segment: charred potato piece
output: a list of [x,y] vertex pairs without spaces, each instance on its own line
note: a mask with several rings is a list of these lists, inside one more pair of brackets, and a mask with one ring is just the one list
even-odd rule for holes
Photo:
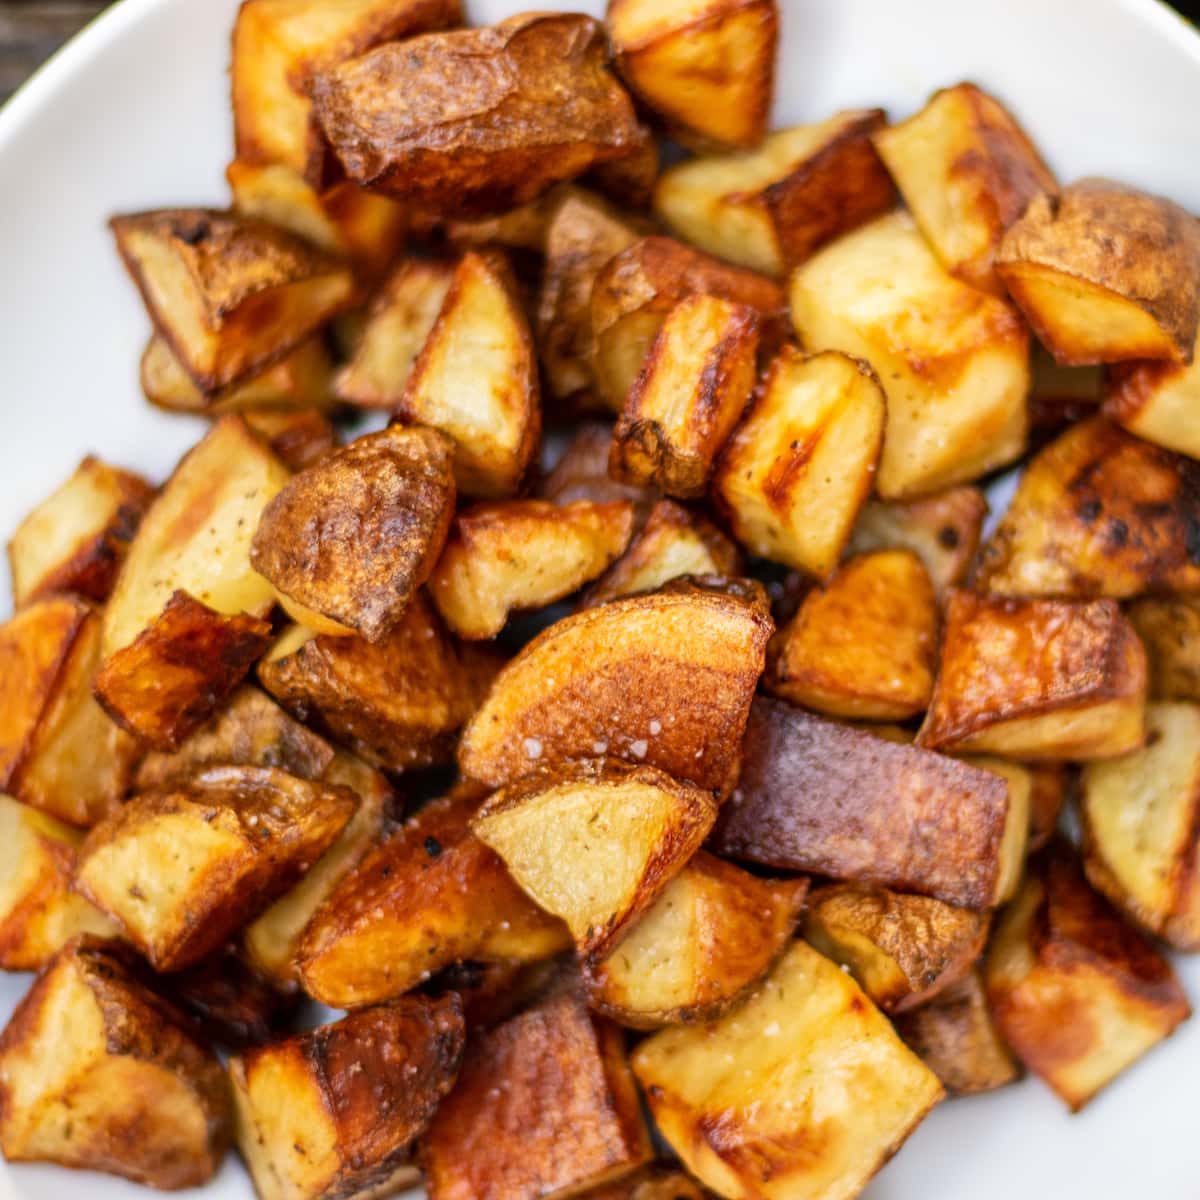
[[316,409],[293,410],[253,409],[244,412],[243,417],[249,427],[265,440],[278,459],[290,470],[296,472],[304,470],[329,454],[337,444],[336,432],[328,416]]
[[832,884],[815,889],[808,902],[803,936],[824,955],[849,969],[866,994],[887,1013],[900,1013],[920,1006],[967,973],[983,950],[991,916],[952,906],[936,899],[850,884]]
[[541,608],[570,594],[600,574],[625,549],[633,527],[633,507],[627,500],[599,504],[583,500],[560,506],[533,499],[477,504],[458,513],[448,542],[430,582],[430,594],[450,629],[463,639],[490,639],[502,630],[513,610]]
[[738,745],[773,627],[767,614],[736,596],[692,590],[634,597],[589,609],[561,620],[534,639],[501,671],[486,699],[463,733],[457,754],[463,774],[496,788],[547,765],[606,755],[650,766],[706,789],[724,791],[731,786],[738,767]]
[[608,471],[623,482],[656,486],[669,495],[687,499],[702,496],[716,455],[737,423],[750,397],[756,378],[755,362],[758,344],[758,322],[754,309],[707,295],[692,295],[680,301],[666,316],[630,392],[614,431]]
[[1030,201],[1040,193],[1054,194],[1057,190],[1055,178],[1020,125],[998,100],[971,83],[963,83],[936,92],[921,111],[902,123],[873,132],[874,145],[926,238],[947,270],[970,284],[1002,296],[1004,289],[993,268],[993,260],[1006,230],[1020,217]]
[[200,391],[215,391],[257,374],[294,349],[324,323],[357,303],[358,291],[349,267],[293,235],[260,221],[206,209],[166,209],[114,217],[110,224],[125,266],[139,290],[156,329]]
[[690,160],[666,170],[660,178],[654,196],[655,209],[673,231],[706,252],[773,276],[782,276],[828,242],[891,209],[896,191],[871,142],[871,134],[885,124],[883,110],[844,111],[820,123],[779,130],[768,135],[761,146],[749,152]]
[[233,1048],[261,1045],[275,1039],[293,1013],[297,996],[276,989],[242,960],[233,946],[229,946],[191,967],[160,979],[160,985],[170,999],[189,1016],[206,1040]]
[[891,1156],[944,1093],[936,1078],[908,1049],[851,978],[803,942],[796,942],[744,1005],[709,1025],[663,1030],[640,1044],[631,1061],[660,1132],[691,1173],[719,1194],[734,1200],[850,1200]]
[[394,426],[359,438],[293,478],[264,507],[250,547],[250,564],[272,585],[285,609],[319,632],[353,631],[370,643],[380,643],[395,628],[416,590],[430,577],[446,539],[454,509],[455,496],[451,444],[435,430]]
[[1143,442],[1102,418],[1076,424],[1037,454],[1023,473],[1012,502],[982,552],[976,584],[982,590],[1007,595],[1088,597],[1097,596],[1130,597],[1148,591],[1200,592],[1200,463]]
[[1000,918],[986,961],[985,978],[989,1003],[1002,1036],[1025,1067],[1041,1077],[1074,1112],[1190,1016],[1190,1006],[1167,960],[1087,884],[1069,850],[1056,843],[1034,858],[1018,896]]
[[536,907],[515,884],[498,857],[471,833],[468,823],[486,792],[464,787],[425,806],[398,831],[374,848],[338,882],[306,927],[299,949],[300,974],[305,992],[326,1004],[354,1008],[386,1000],[411,990],[438,971],[458,961],[538,961],[552,957],[571,943],[565,926]]
[[722,810],[708,847],[716,853],[784,870],[806,872],[928,895],[953,905],[977,910],[995,906],[1011,894],[1023,864],[1029,812],[1011,792],[1008,781],[989,770],[816,717],[781,702],[759,698],[752,706],[743,749],[743,766],[737,789]]
[[1071,769],[1060,764],[1046,763],[1025,767],[1030,776],[1031,789],[1030,800],[1030,830],[1029,849],[1031,853],[1040,849],[1050,841],[1057,829],[1060,814],[1066,802],[1069,791],[1073,789],[1073,775]]
[[1144,715],[1147,686],[1146,656],[1137,635],[1114,601],[1021,600],[952,590],[946,603],[940,666],[932,700],[917,742],[931,749],[987,751],[1020,759],[1084,759],[1120,756],[1141,747],[1145,736]]
[[684,141],[733,146],[753,146],[767,133],[773,86],[778,30],[778,9],[774,0],[677,0],[665,4],[658,0],[609,0],[607,26],[619,70],[634,92]]
[[1193,361],[1188,365],[1159,361],[1143,361],[1113,364],[1108,370],[1104,386],[1104,414],[1128,431],[1145,440],[1200,460],[1200,363],[1196,362],[1193,347]]
[[338,836],[353,815],[355,795],[344,787],[302,780],[272,768],[212,767],[169,789],[140,794],[94,828],[80,851],[75,883],[80,892],[116,920],[157,971],[177,970],[195,963],[228,940],[229,936],[295,883]]
[[436,1000],[406,996],[393,1003],[353,1013],[332,1024],[235,1056],[229,1064],[238,1144],[261,1200],[354,1200],[389,1194],[417,1181],[410,1149],[456,1081],[465,1039],[462,1014],[455,996]]
[[461,217],[502,211],[534,199],[556,182],[577,176],[591,166],[641,151],[645,137],[629,97],[607,68],[607,45],[601,25],[580,14],[524,13],[489,27],[434,34],[389,44],[314,76],[310,90],[320,127],[350,180],[419,208]]
[[929,577],[917,556],[908,550],[889,550],[850,559],[824,585],[809,592],[794,619],[776,635],[767,676],[767,689],[774,695],[819,712],[852,719],[902,721],[925,711],[932,692],[938,616],[936,597]]
[[1149,668],[1149,693],[1152,698],[1200,701],[1200,597],[1164,597],[1141,598],[1128,607],[1127,614],[1146,650]]
[[430,1200],[478,1200],[501,1195],[507,1200],[535,1200],[543,1196],[572,1194],[623,1176],[650,1161],[652,1151],[619,1029],[589,1013],[578,995],[566,989],[472,1041],[455,1088],[440,1107],[421,1142],[419,1156]]
[[714,477],[714,491],[736,537],[750,552],[821,577],[829,575],[837,564],[861,508],[871,490],[883,440],[887,404],[878,380],[865,365],[837,352],[808,357],[787,346],[774,359],[764,384],[727,444]]
[[554,467],[541,483],[537,494],[558,504],[565,504],[578,500],[587,500],[598,503],[627,500],[633,503],[638,526],[645,522],[656,499],[653,489],[617,482],[608,473],[608,463],[611,450],[611,427],[600,422],[585,422],[579,426]]
[[65,946],[41,973],[0,1036],[0,1147],[8,1161],[47,1161],[71,1167],[104,1171],[156,1188],[173,1189],[202,1185],[215,1174],[230,1139],[230,1111],[225,1073],[215,1055],[194,1038],[182,1013],[143,984],[133,959],[117,944],[86,936]]
[[500,856],[518,884],[544,910],[562,919],[570,930],[580,954],[595,962],[605,956],[696,852],[717,815],[712,795],[654,769],[605,762],[581,765],[554,775],[535,775],[497,791],[471,820],[474,834]]
[[1057,195],[1039,194],[1006,233],[994,260],[997,274],[1040,340],[1061,365],[1082,365],[1136,359],[1161,359],[1190,364],[1200,319],[1200,233],[1191,214],[1169,201],[1104,179],[1078,180]]
[[790,942],[809,886],[806,878],[784,881],[763,880],[701,851],[678,873],[612,952],[585,971],[590,1006],[627,1027],[642,1029],[712,1020],[731,1008],[765,974]]
[[118,570],[143,516],[153,499],[154,489],[139,476],[111,466],[89,454],[63,484],[24,517],[7,546],[15,607],[20,607],[56,592],[70,592],[101,603],[109,597]]

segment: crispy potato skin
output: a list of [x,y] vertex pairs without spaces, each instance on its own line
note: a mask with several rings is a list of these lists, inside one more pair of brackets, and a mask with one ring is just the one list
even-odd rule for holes
[[1200,597],[1151,596],[1136,600],[1127,609],[1127,614],[1146,650],[1149,668],[1149,690],[1151,698],[1200,701]]
[[234,1048],[262,1045],[275,1039],[293,1013],[297,996],[278,990],[243,961],[232,947],[227,947],[198,964],[162,978],[162,986],[171,1000],[191,1018],[205,1040]]
[[451,215],[470,216],[501,211],[534,199],[555,182],[576,176],[591,165],[630,155],[642,147],[644,138],[629,97],[607,70],[607,50],[601,26],[589,17],[569,14],[521,14],[491,27],[425,35],[403,45],[393,42],[332,69],[316,72],[310,88],[317,120],[351,180],[419,207]]
[[801,871],[929,895],[960,907],[983,909],[997,904],[1003,883],[1001,853],[1009,811],[1008,784],[990,771],[818,718],[778,701],[759,699],[752,705],[744,742],[742,772],[736,790],[722,811],[708,845],[716,853],[786,870]]
[[457,1085],[439,1109],[420,1144],[419,1156],[431,1200],[532,1200],[553,1194],[568,1194],[631,1172],[650,1161],[652,1153],[619,1030],[589,1013],[580,997],[567,989],[476,1038],[468,1048]]
[[[1143,744],[1147,674],[1145,653],[1135,632],[1114,601],[1021,600],[954,590],[947,598],[939,675],[918,743],[931,749],[992,751],[1018,758],[1049,759],[1107,757],[1125,754]],[[1099,724],[1088,723],[1088,713],[1103,711],[1102,706],[1111,706],[1114,714]]]
[[66,945],[41,973],[0,1036],[0,1144],[8,1161],[49,1161],[72,1167],[100,1170],[164,1190],[203,1185],[217,1170],[230,1138],[229,1102],[224,1071],[214,1054],[193,1037],[184,1015],[144,984],[136,958],[119,944],[85,936]]

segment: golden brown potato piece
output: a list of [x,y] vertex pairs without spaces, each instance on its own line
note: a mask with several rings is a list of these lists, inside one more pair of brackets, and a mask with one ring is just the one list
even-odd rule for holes
[[1146,650],[1149,667],[1149,695],[1155,699],[1200,700],[1200,597],[1151,596],[1137,600],[1128,607],[1127,614]]
[[459,24],[462,16],[458,0],[302,0],[249,0],[240,7],[233,34],[232,95],[237,159],[248,163],[282,164],[317,186],[331,173],[328,152],[314,121],[307,88],[314,73],[361,54],[377,44]]
[[1087,885],[1070,851],[1056,842],[1034,858],[1018,896],[1001,916],[986,960],[985,979],[991,1010],[1005,1040],[1027,1069],[1040,1076],[1075,1112],[1190,1015],[1190,1006],[1169,964],[1150,943]]
[[933,898],[850,884],[831,884],[816,889],[808,899],[803,936],[825,956],[847,967],[870,998],[886,1012],[904,1012],[923,1004],[963,976],[983,952],[991,915],[955,907]]
[[1024,859],[1029,813],[1006,780],[991,771],[910,745],[818,718],[777,700],[757,699],[752,706],[744,742],[742,771],[737,788],[722,810],[708,847],[716,853],[788,871],[801,871],[932,896],[949,904],[977,910],[994,906],[1012,894]]
[[575,177],[593,165],[641,151],[645,137],[629,97],[609,71],[603,27],[581,14],[523,13],[489,27],[434,34],[382,46],[344,64],[317,72],[309,91],[322,130],[350,180],[419,208],[459,217],[495,213],[532,200],[559,181]]
[[653,767],[706,789],[723,791],[731,786],[738,768],[739,742],[773,627],[766,613],[736,596],[695,590],[633,597],[589,609],[559,621],[530,642],[499,674],[488,696],[462,735],[457,759],[464,774],[496,788],[547,765],[605,755]]
[[1019,759],[1040,760],[1107,758],[1125,754],[1143,745],[1147,682],[1146,656],[1137,635],[1114,601],[1020,600],[953,590],[945,606],[940,668],[929,709],[917,741],[930,749],[991,752]]
[[1200,821],[1200,706],[1180,701],[1149,704],[1146,715],[1147,746],[1120,759],[1087,764],[1082,773],[1079,807],[1084,836],[1083,860],[1089,882],[1139,925],[1181,950],[1200,949]]
[[906,121],[873,132],[874,145],[926,238],[947,270],[972,285],[1003,296],[1004,288],[993,269],[993,260],[1005,232],[1038,193],[1057,193],[1057,181],[1022,128],[998,100],[969,82],[935,92],[923,109]]
[[631,1058],[658,1129],[691,1173],[720,1195],[737,1200],[850,1200],[891,1156],[944,1093],[935,1076],[912,1054],[851,978],[803,942],[796,942],[745,1004],[710,1025],[663,1030],[640,1044]]
[[1051,840],[1058,826],[1059,816],[1074,785],[1073,770],[1061,764],[1044,763],[1023,768],[1029,773],[1031,786],[1030,803],[1030,828],[1029,853],[1039,850]]
[[758,323],[754,309],[707,295],[692,295],[680,301],[667,315],[629,393],[613,434],[609,472],[621,481],[656,486],[669,495],[687,499],[702,496],[716,456],[743,412],[755,384]]
[[1103,419],[1091,419],[1069,429],[1032,459],[1022,476],[1012,502],[982,552],[976,584],[983,590],[1006,595],[1087,597],[1096,596],[1130,597],[1148,591],[1200,592],[1200,464],[1144,442]]
[[113,217],[110,224],[125,266],[136,285],[158,332],[200,391],[214,391],[257,374],[293,350],[325,322],[354,305],[360,297],[350,268],[295,236],[262,222],[218,211],[201,209],[167,209]]
[[1200,232],[1192,215],[1170,201],[1105,179],[1080,179],[1057,195],[1039,194],[1006,233],[995,257],[995,271],[1042,343],[1061,365],[1082,365],[1136,359],[1161,359],[1190,364],[1200,318]]
[[907,550],[887,550],[848,560],[827,583],[809,592],[794,619],[776,635],[767,675],[767,690],[790,702],[833,716],[864,720],[902,721],[925,711],[932,692],[938,616],[936,597],[927,573],[916,555]]
[[905,502],[868,501],[861,511],[849,541],[849,551],[854,555],[889,549],[909,549],[920,558],[938,596],[950,587],[964,584],[979,547],[984,523],[989,510],[984,493],[975,487],[960,486],[922,498]]
[[837,240],[797,269],[789,281],[792,319],[803,344],[812,351],[835,350],[866,360],[875,370],[887,396],[887,425],[876,488],[884,500],[906,499],[970,481],[1016,459],[1024,449],[1027,433],[1026,399],[1029,388],[1029,335],[1019,313],[1009,303],[963,284],[944,270],[907,213],[897,210]]
[[118,935],[117,926],[85,899],[70,890],[78,849],[84,836],[79,831],[8,796],[0,795],[0,968],[11,971],[40,969],[72,936],[87,933],[110,938]]
[[579,425],[555,466],[541,482],[537,495],[561,505],[578,500],[587,500],[598,503],[627,500],[633,504],[639,527],[645,522],[657,497],[653,489],[617,482],[608,473],[608,463],[611,450],[611,426],[598,421],[589,421]]
[[304,470],[329,454],[337,445],[336,431],[328,417],[321,411],[314,409],[295,410],[253,409],[243,412],[243,418],[251,429],[266,441],[272,452],[290,471],[297,472]]
[[138,795],[93,829],[80,852],[75,884],[81,893],[116,920],[157,971],[178,970],[201,959],[293,885],[339,835],[354,813],[357,799],[347,787],[302,780],[271,767],[211,767],[170,788]]
[[230,1142],[230,1109],[225,1074],[216,1056],[194,1038],[182,1013],[143,984],[135,960],[119,944],[85,936],[69,944],[49,963],[15,1011],[0,1038],[0,1147],[8,1161],[45,1161],[76,1168],[100,1170],[165,1190],[203,1185],[214,1175]]
[[473,833],[500,856],[519,885],[542,909],[564,920],[580,953],[593,962],[605,957],[698,849],[716,817],[716,806],[710,794],[651,767],[633,767],[602,760],[573,766],[556,774],[538,774],[496,791],[471,821]]
[[439,316],[455,275],[455,266],[450,262],[433,259],[406,259],[400,262],[380,286],[372,301],[362,332],[347,365],[338,373],[335,385],[337,397],[358,407],[394,410],[401,403],[412,368]]
[[430,594],[447,624],[456,635],[469,639],[487,639],[499,633],[514,610],[541,608],[571,594],[605,570],[627,546],[634,522],[633,506],[627,500],[598,504],[583,499],[560,507],[543,500],[527,499],[478,504],[459,511],[447,544],[430,582]]
[[732,146],[755,146],[766,135],[772,95],[778,32],[778,9],[773,0],[609,0],[607,26],[619,70],[636,94],[665,120],[671,131],[685,141]]
[[651,1160],[652,1151],[619,1029],[589,1013],[578,995],[566,989],[474,1040],[467,1051],[457,1085],[439,1109],[421,1143],[419,1156],[430,1200],[480,1200],[485,1197],[525,1200],[576,1193],[628,1174]]
[[270,582],[283,604],[296,618],[321,632],[353,631],[371,643],[380,643],[395,628],[414,593],[429,577],[445,542],[454,510],[453,450],[448,439],[432,429],[395,426],[360,437],[293,478],[264,508],[250,548],[251,566]]
[[1104,413],[1134,435],[1168,449],[1200,460],[1200,363],[1194,358],[1187,367],[1171,362],[1143,361],[1116,364],[1109,368],[1104,384]]
[[55,592],[71,592],[100,603],[107,599],[130,542],[154,496],[154,489],[141,477],[107,464],[89,454],[63,484],[28,513],[11,536],[7,549],[12,579],[13,600],[16,608]]
[[537,360],[527,321],[516,298],[507,265],[499,251],[471,252],[461,258],[436,320],[416,360],[396,410],[401,419],[439,429],[455,443],[455,474],[460,491],[469,496],[492,498],[514,495],[537,449],[541,425]]
[[335,1197],[351,1200],[391,1194],[418,1180],[411,1163],[412,1146],[457,1078],[465,1040],[462,1014],[456,996],[438,1000],[406,996],[393,1003],[353,1013],[336,1022],[232,1058],[229,1067],[235,1113],[237,1142],[261,1200],[320,1200]]
[[697,158],[670,168],[660,177],[654,195],[655,210],[675,233],[707,252],[773,276],[781,276],[811,256],[822,245],[891,209],[896,194],[892,182],[871,142],[871,134],[885,123],[882,109],[843,111],[820,123],[773,131],[757,149],[739,154]]
[[835,568],[862,506],[870,492],[880,454],[887,406],[878,380],[865,364],[836,352],[808,357],[789,345],[775,357],[764,384],[725,448],[714,478],[714,491],[737,539],[753,553],[824,578]]
[[894,1015],[894,1024],[899,1035],[939,1079],[948,1092],[955,1095],[966,1095],[995,1090],[1019,1080],[1021,1072],[1000,1035],[989,1009],[980,970],[973,969],[918,1008]]
[[599,391],[611,408],[620,412],[666,317],[679,301],[690,295],[707,295],[755,309],[760,317],[763,346],[776,346],[786,335],[786,301],[782,289],[766,276],[724,262],[668,237],[645,237],[618,253],[599,271],[592,288],[593,373]]
[[701,851],[677,874],[612,952],[585,971],[589,1005],[620,1023],[635,1029],[654,1029],[666,1025],[712,1020],[731,1008],[768,971],[791,939],[808,889],[807,878],[774,881],[762,879]]
[[537,908],[513,881],[499,858],[471,833],[468,822],[487,792],[471,788],[461,788],[423,807],[402,828],[372,850],[339,881],[305,929],[299,950],[300,973],[305,992],[328,1005],[354,1008],[383,1001],[411,990],[441,969],[458,961],[537,961],[550,958],[571,943],[564,925]]

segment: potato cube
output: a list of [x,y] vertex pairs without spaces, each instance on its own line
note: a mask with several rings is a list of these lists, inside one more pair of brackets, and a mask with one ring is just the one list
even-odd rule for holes
[[652,488],[618,482],[608,474],[612,427],[599,421],[588,421],[580,424],[552,470],[541,482],[537,494],[560,505],[579,500],[587,500],[597,503],[625,500],[633,503],[638,527],[645,523],[658,495]]
[[1149,693],[1152,698],[1200,701],[1200,596],[1189,597],[1152,596],[1139,599],[1128,607],[1127,614],[1146,650],[1149,668]]
[[883,500],[905,499],[968,482],[1016,459],[1024,450],[1027,433],[1026,400],[1030,385],[1028,332],[1019,314],[1009,303],[968,286],[947,273],[930,250],[908,214],[895,211],[837,240],[797,269],[789,282],[792,319],[803,344],[812,351],[838,350],[869,362],[887,394],[886,434],[876,487]]
[[1113,600],[1085,602],[986,597],[959,590],[951,592],[946,603],[940,667],[931,703],[917,742],[931,749],[984,751],[1029,760],[1106,758],[1126,754],[1142,745],[1145,736],[1144,715],[1147,686],[1146,655],[1135,632]]
[[660,1132],[691,1173],[721,1195],[736,1200],[852,1200],[944,1094],[936,1078],[904,1044],[851,978],[805,943],[796,942],[744,1005],[709,1025],[663,1030],[640,1044],[631,1061]]
[[337,436],[333,425],[327,416],[318,409],[289,410],[264,408],[244,411],[243,417],[249,428],[265,440],[272,452],[290,471],[297,472],[304,470],[332,452],[337,444]]
[[1108,371],[1104,387],[1104,414],[1131,433],[1167,449],[1200,459],[1200,364],[1193,353],[1193,361],[1188,365],[1153,360],[1114,364]]
[[75,1168],[99,1170],[164,1190],[203,1185],[216,1173],[230,1138],[230,1112],[225,1074],[216,1056],[193,1037],[184,1015],[142,983],[136,961],[119,944],[85,936],[67,945],[43,970],[0,1034],[0,1147],[8,1161],[45,1161]]
[[878,380],[862,363],[836,352],[807,357],[792,347],[785,347],[773,360],[766,381],[727,444],[714,478],[714,491],[737,539],[751,552],[821,577],[829,575],[837,564],[861,508],[871,490],[883,440],[887,404]]

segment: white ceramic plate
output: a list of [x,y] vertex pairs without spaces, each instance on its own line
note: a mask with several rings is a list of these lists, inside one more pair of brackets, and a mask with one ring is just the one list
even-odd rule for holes
[[[0,291],[0,402],[7,411],[0,436],[0,535],[7,537],[22,514],[65,476],[88,450],[161,479],[201,429],[198,423],[157,413],[139,395],[135,368],[147,331],[147,321],[112,249],[103,221],[112,212],[166,204],[224,203],[223,169],[231,150],[226,74],[229,34],[238,0],[124,0],[55,58],[0,114],[0,261],[6,283]],[[1063,179],[1101,172],[1162,192],[1200,212],[1200,37],[1155,0],[784,0],[784,39],[778,67],[776,124],[815,120],[839,108],[884,104],[895,117],[909,113],[937,87],[970,78],[995,92],[1013,108]],[[1200,1071],[1200,1017],[1074,1118],[1035,1080],[990,1096],[944,1103],[866,1192],[870,1200],[1009,1200],[1013,1198],[1194,1200],[1200,1195],[1200,1137],[1196,1130],[1195,1081]],[[0,1194],[28,1200],[128,1200],[146,1193],[117,1179],[38,1166],[0,1166]],[[603,3],[468,0],[472,20],[485,23],[522,8],[578,7],[598,12]],[[232,1157],[215,1183],[186,1196],[246,1200],[253,1195],[247,1178]],[[0,1019],[4,1019],[28,983],[20,976],[0,979]],[[1192,996],[1200,999],[1200,961],[1180,965]]]

